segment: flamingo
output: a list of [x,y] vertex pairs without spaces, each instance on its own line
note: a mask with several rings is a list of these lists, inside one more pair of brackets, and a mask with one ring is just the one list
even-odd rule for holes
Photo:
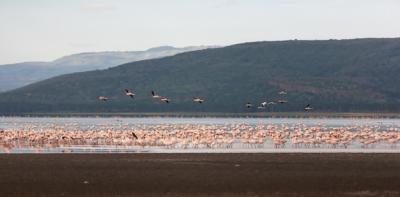
[[161,97],[159,95],[155,93],[156,92],[152,90],[151,92],[152,96],[152,98],[158,99]]
[[108,97],[103,96],[99,96],[98,98],[100,101],[104,101],[102,102],[108,101]]
[[285,91],[281,91],[277,93],[280,95],[286,95],[288,93]]
[[128,97],[134,98],[134,94],[135,95],[131,90],[127,89],[125,89],[125,92],[126,96],[130,96]]
[[260,109],[264,109],[268,106],[268,102],[266,101],[265,101],[261,103],[260,104],[257,108]]
[[[380,127],[367,125],[361,126],[354,125],[339,127],[326,127],[322,125],[314,126],[307,126],[303,124],[299,124],[292,126],[281,124],[252,125],[248,124],[211,125],[185,124],[136,125],[132,126],[125,124],[118,126],[106,124],[98,126],[91,126],[84,129],[76,123],[67,123],[63,125],[48,124],[50,125],[36,124],[29,124],[13,129],[6,128],[0,131],[0,147],[7,147],[11,150],[14,148],[34,148],[42,152],[50,148],[60,148],[67,151],[69,146],[123,146],[148,147],[181,148],[206,148],[210,149],[219,148],[233,148],[236,143],[241,143],[244,148],[263,148],[264,143],[271,143],[266,140],[270,138],[275,148],[285,148],[285,143],[290,143],[293,148],[348,148],[352,146],[360,146],[360,148],[374,148],[374,145],[381,144],[386,144],[394,149],[400,140],[399,128],[393,126],[383,130],[377,129]],[[358,145],[360,141],[362,146]]]
[[161,99],[161,101],[166,103],[170,103],[170,99],[169,99],[165,97],[161,97],[160,101]]
[[246,108],[251,108],[253,105],[249,102],[248,101],[245,105]]
[[314,109],[309,105],[311,104],[307,104],[304,109],[306,111],[310,111]]
[[285,104],[289,102],[286,100],[278,100],[277,103],[281,104]]
[[194,97],[193,100],[193,102],[198,103],[200,104],[204,102],[204,99],[203,99],[199,97]]

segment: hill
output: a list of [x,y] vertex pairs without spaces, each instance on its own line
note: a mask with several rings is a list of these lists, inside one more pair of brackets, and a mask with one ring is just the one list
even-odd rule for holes
[[92,52],[75,54],[63,57],[51,62],[28,62],[4,65],[0,65],[0,92],[14,89],[36,82],[56,76],[70,73],[87,71],[112,67],[125,63],[142,60],[169,56],[184,52],[199,50],[211,47],[212,46],[196,46],[180,48],[177,48],[169,46],[162,46],[149,49],[145,51],[110,52]]
[[[311,103],[316,111],[355,112],[378,111],[383,112],[400,110],[400,38],[389,39],[364,39],[301,41],[297,40],[247,43],[220,48],[189,52],[163,58],[134,62],[103,70],[64,75],[43,81],[9,92],[0,94],[0,112],[5,113],[30,112],[159,112],[167,111],[204,112],[240,112],[257,111],[257,109],[244,109],[244,103],[248,102],[259,103],[266,100],[271,101],[284,97],[290,103],[274,106],[274,111],[302,111],[305,104]],[[150,97],[150,90],[156,90],[159,94],[173,99],[170,104],[161,104]],[[124,88],[132,88],[137,94],[133,100],[122,93]],[[202,104],[193,104],[191,100],[193,96],[202,96],[207,100]],[[107,96],[111,99],[107,102],[99,102],[97,98],[101,95]],[[284,89],[289,93],[283,97],[276,93]]]

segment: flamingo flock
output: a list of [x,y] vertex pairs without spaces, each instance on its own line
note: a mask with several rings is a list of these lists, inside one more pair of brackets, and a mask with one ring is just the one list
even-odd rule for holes
[[[276,101],[268,101],[270,102],[265,101],[261,102],[257,108],[258,109],[267,109],[268,106],[271,106],[277,104],[284,104],[288,103],[288,101],[284,99],[280,99]],[[171,103],[171,99],[163,96],[158,95],[153,89],[151,92],[151,97],[154,99],[158,99],[160,102],[168,104]],[[124,91],[125,95],[131,97],[133,100],[136,94],[130,89],[124,89]],[[195,103],[201,104],[205,102],[205,99],[201,97],[193,97],[192,101]],[[98,99],[99,100],[103,102],[106,102],[110,99],[106,96],[99,96]],[[308,112],[309,111],[313,110],[313,109],[310,104],[308,104],[304,107],[304,111]],[[253,105],[251,102],[247,102],[244,106],[248,109],[253,107]],[[287,93],[286,91],[281,91],[277,93],[279,94],[278,95],[282,97],[288,94]]]
[[33,124],[22,128],[6,129],[0,130],[0,151],[9,152],[13,149],[24,148],[54,148],[80,146],[87,146],[98,147],[105,146],[128,147],[137,149],[146,148],[187,149],[261,149],[268,148],[283,149],[287,148],[302,149],[322,148],[326,149],[349,148],[362,148],[369,149],[384,145],[395,150],[400,141],[400,128],[395,126],[385,127],[366,125],[334,127],[329,127],[321,125],[315,126],[307,126],[303,124],[292,125],[282,124],[262,124],[258,125],[248,124],[194,124],[122,125],[117,126],[113,125],[91,126],[83,128],[76,124],[70,123],[65,125],[49,125],[45,127]]

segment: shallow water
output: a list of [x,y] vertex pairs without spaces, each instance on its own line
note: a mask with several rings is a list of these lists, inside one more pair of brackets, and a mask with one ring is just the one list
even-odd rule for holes
[[[132,129],[137,127],[163,125],[213,125],[226,126],[242,124],[249,125],[276,125],[292,127],[297,125],[301,125],[310,127],[315,126],[326,128],[334,128],[354,126],[368,126],[378,130],[384,130],[390,128],[400,128],[400,119],[369,119],[333,118],[127,118],[113,117],[109,118],[97,117],[89,117],[85,118],[79,117],[68,117],[64,118],[44,117],[37,118],[25,117],[0,117],[0,129],[11,130],[17,131],[21,129],[32,128],[39,132],[46,129],[56,127],[61,127],[66,131],[71,131],[76,130],[83,131],[100,129],[105,127],[120,130],[128,128]],[[6,151],[0,148],[0,153],[8,152],[13,153],[104,153],[135,152],[144,153],[151,152],[174,153],[186,152],[195,153],[201,153],[205,152],[216,153],[225,152],[229,153],[240,152],[335,152],[379,152],[400,153],[400,146],[396,147],[383,143],[374,144],[374,146],[369,148],[362,148],[361,144],[357,142],[350,145],[346,148],[329,148],[325,147],[303,148],[295,148],[289,143],[283,148],[275,148],[271,140],[267,140],[262,147],[255,148],[243,147],[243,144],[235,143],[232,148],[171,148],[127,146],[110,146],[106,145],[96,146],[85,146],[79,145],[75,146],[47,147],[36,148],[32,147],[14,147]]]
[[28,125],[36,124],[40,127],[47,127],[51,125],[57,125],[61,126],[70,125],[74,125],[80,127],[93,127],[106,125],[111,126],[130,125],[128,126],[143,125],[170,124],[210,124],[214,125],[235,124],[250,124],[254,125],[259,124],[289,124],[287,125],[304,124],[310,126],[316,125],[333,126],[364,125],[373,125],[385,127],[394,126],[400,126],[400,119],[381,119],[359,118],[355,119],[347,118],[156,118],[125,118],[113,117],[109,118],[99,117],[93,118],[95,117],[69,117],[57,118],[51,117],[47,118],[15,117],[0,117],[0,128],[6,129],[13,128],[21,128]]

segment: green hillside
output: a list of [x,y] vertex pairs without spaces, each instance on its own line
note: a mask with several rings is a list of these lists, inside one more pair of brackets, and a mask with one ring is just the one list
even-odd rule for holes
[[[271,101],[281,97],[276,93],[285,89],[288,93],[285,97],[290,103],[274,106],[274,111],[302,111],[305,104],[311,103],[316,111],[357,112],[369,111],[394,112],[400,110],[400,38],[391,39],[370,39],[303,41],[298,40],[246,43],[220,48],[189,52],[169,57],[130,63],[105,70],[85,72],[65,75],[46,80],[12,91],[0,94],[0,113],[37,112],[158,112],[168,111],[207,112],[244,112],[259,111],[256,109],[246,109],[243,105],[247,102],[259,103],[266,100]],[[160,95],[168,97],[173,101],[169,104],[163,104],[150,97],[151,90],[157,91]],[[136,94],[135,100],[125,96],[123,92],[125,88],[133,89]],[[191,98],[195,96],[202,96],[206,101],[202,104],[193,104]],[[108,102],[100,102],[97,98],[101,95],[110,97]]]

